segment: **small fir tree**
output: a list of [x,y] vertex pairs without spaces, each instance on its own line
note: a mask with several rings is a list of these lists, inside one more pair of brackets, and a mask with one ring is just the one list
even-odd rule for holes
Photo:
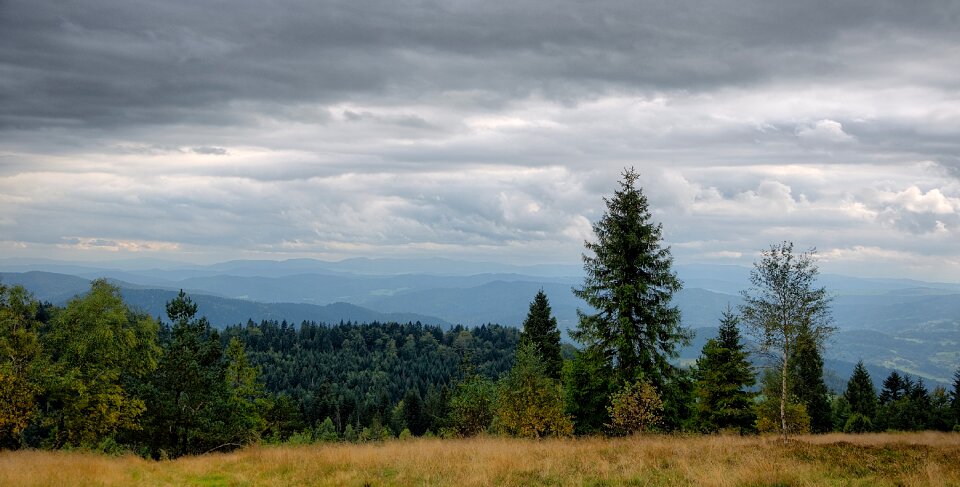
[[879,403],[882,405],[896,401],[905,395],[907,387],[907,383],[909,379],[903,377],[895,371],[892,371],[884,380],[882,384],[882,389],[879,395]]
[[860,414],[868,418],[872,418],[876,415],[877,403],[877,394],[872,380],[862,360],[860,360],[856,365],[843,396],[849,404],[851,414]]
[[564,366],[563,381],[565,392],[566,411],[572,416],[576,434],[593,434],[601,432],[609,421],[609,417],[607,413],[608,398],[612,391],[612,379],[613,373],[611,365],[607,362],[601,351],[591,347],[577,352],[572,360],[566,361]]
[[814,433],[825,433],[832,430],[832,413],[829,398],[829,393],[823,378],[823,360],[817,344],[805,331],[798,338],[791,363],[793,380],[791,387],[798,402],[804,405],[810,418],[810,430]]
[[561,374],[563,362],[561,353],[560,332],[557,327],[557,319],[553,317],[547,296],[541,288],[530,305],[528,314],[523,324],[523,329],[520,335],[520,344],[529,343],[533,345],[537,353],[544,364],[547,376],[558,381]]
[[723,312],[717,339],[709,339],[703,349],[695,370],[696,384],[696,416],[699,430],[710,432],[728,428],[736,428],[742,432],[750,428],[756,418],[753,409],[753,394],[746,390],[755,384],[755,375],[752,366],[747,359],[748,354],[742,345],[738,327],[739,319],[729,308]]

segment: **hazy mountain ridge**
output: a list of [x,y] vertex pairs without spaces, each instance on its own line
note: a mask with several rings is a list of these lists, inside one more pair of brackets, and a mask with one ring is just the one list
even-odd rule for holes
[[[354,259],[338,262],[300,259],[284,261],[234,261],[206,266],[170,264],[140,270],[129,262],[111,269],[66,262],[46,261],[37,264],[0,260],[0,270],[21,269],[32,266],[68,270],[72,275],[49,275],[33,272],[20,275],[27,287],[45,299],[59,303],[88,288],[87,278],[105,276],[118,281],[131,302],[154,314],[163,314],[162,304],[181,287],[193,295],[212,322],[219,326],[254,319],[276,319],[296,323],[305,319],[317,321],[421,321],[425,323],[477,325],[490,322],[520,327],[532,298],[540,288],[546,292],[561,329],[570,330],[577,324],[577,309],[587,307],[570,290],[583,282],[581,277],[570,274],[572,266],[523,267],[433,259]],[[894,368],[938,380],[948,380],[960,359],[960,284],[925,282],[907,279],[877,279],[824,274],[819,281],[834,295],[833,314],[839,330],[827,350],[827,360],[844,369],[861,358],[879,370]],[[740,291],[750,286],[748,267],[693,264],[676,266],[685,288],[674,296],[687,327],[708,329],[716,326],[723,308],[741,304]],[[696,338],[696,354],[704,339]],[[533,269],[541,275],[518,272]]]
[[[348,303],[341,302],[319,305],[296,303],[268,303],[226,298],[199,293],[190,293],[191,298],[200,306],[201,314],[207,317],[214,326],[219,328],[248,321],[275,320],[298,324],[303,321],[312,321],[328,323],[337,323],[341,321],[364,322],[417,322],[447,326],[451,323],[436,317],[404,312],[384,313]],[[25,273],[0,273],[0,282],[8,284],[21,284],[35,295],[37,299],[62,306],[70,299],[89,290],[89,280],[74,276],[36,271]],[[118,281],[112,281],[121,288],[121,293],[127,303],[153,316],[165,318],[165,303],[176,297],[177,291],[145,288]]]

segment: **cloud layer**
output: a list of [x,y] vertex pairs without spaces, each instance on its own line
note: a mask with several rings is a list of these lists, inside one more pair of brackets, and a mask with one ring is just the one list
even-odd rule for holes
[[635,166],[678,260],[748,263],[768,244],[786,239],[821,249],[826,270],[956,280],[960,278],[960,37],[960,5],[952,1],[890,2],[363,2],[136,2],[112,0],[48,4],[16,0],[0,3],[0,252],[7,255],[96,258],[135,253],[205,261],[244,257],[435,255],[514,262],[575,262],[623,167]]

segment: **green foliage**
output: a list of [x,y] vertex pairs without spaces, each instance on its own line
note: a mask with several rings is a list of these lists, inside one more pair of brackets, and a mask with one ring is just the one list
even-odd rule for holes
[[929,419],[926,428],[935,430],[946,431],[950,431],[954,424],[953,414],[950,402],[950,397],[945,388],[938,386],[930,393],[930,404],[928,417]]
[[792,394],[787,394],[787,402],[781,405],[782,374],[780,370],[774,369],[769,369],[762,375],[760,400],[755,405],[757,419],[755,426],[758,433],[768,433],[779,432],[782,436],[784,432],[783,424],[786,424],[786,434],[804,434],[810,432],[810,418],[804,405],[796,401]]
[[862,360],[860,360],[856,365],[844,393],[844,397],[849,404],[851,412],[861,414],[867,418],[871,418],[875,416],[877,407],[877,394],[872,380]]
[[659,391],[663,404],[662,420],[659,427],[662,431],[697,431],[695,405],[696,383],[693,370],[686,368],[678,368]]
[[237,340],[229,342],[225,355],[218,334],[204,317],[197,317],[198,306],[183,291],[166,305],[167,314],[172,323],[159,365],[143,386],[143,395],[147,400],[148,408],[144,418],[144,433],[141,438],[153,456],[159,456],[161,451],[168,456],[203,453],[215,449],[234,448],[256,440],[265,426],[261,413],[269,405],[257,379],[258,371],[250,364],[242,343]]
[[[779,387],[781,433],[785,439],[790,431],[787,421],[788,396],[793,389],[788,380],[792,370],[790,362],[794,357],[798,343],[802,340],[808,344],[807,352],[811,354],[819,349],[835,328],[831,326],[830,298],[824,288],[815,286],[819,271],[814,261],[815,250],[795,255],[792,243],[784,242],[763,252],[762,260],[755,263],[750,275],[751,288],[742,292],[744,303],[740,308],[743,321],[751,331],[763,351],[774,351],[778,354],[781,383]],[[821,391],[813,391],[818,409],[818,425],[822,418]],[[812,381],[816,382],[815,363],[806,370]]]
[[319,442],[335,442],[339,440],[335,425],[330,417],[326,417],[324,421],[317,426],[314,435],[315,440]]
[[[960,426],[960,366],[954,373],[953,391],[951,393],[951,407],[953,414],[953,420],[956,426]],[[955,425],[954,430],[957,429]]]
[[132,393],[129,383],[144,377],[155,369],[160,350],[156,343],[158,328],[156,322],[147,316],[130,311],[121,298],[119,289],[102,279],[93,281],[88,295],[72,299],[63,311],[57,314],[53,327],[47,337],[49,350],[55,351],[53,367],[56,373],[49,386],[52,412],[47,416],[47,423],[55,432],[55,445],[95,446],[103,439],[123,430],[134,430],[140,427],[138,419],[145,409],[144,401]]
[[471,375],[457,384],[450,399],[450,406],[448,430],[451,436],[466,437],[475,435],[487,430],[493,418],[496,399],[496,386],[494,382],[480,375]]
[[359,438],[358,434],[354,429],[352,424],[348,424],[344,430],[343,439],[348,442],[357,442]]
[[695,399],[695,407],[698,430],[709,432],[733,428],[743,432],[751,428],[755,421],[755,414],[753,408],[753,394],[746,390],[755,384],[755,377],[752,365],[747,359],[748,354],[742,344],[738,328],[739,318],[728,309],[722,315],[718,339],[707,340],[695,369],[696,386]]
[[897,371],[892,371],[888,377],[884,379],[879,397],[879,402],[881,406],[893,401],[898,400],[906,395],[910,387],[910,383],[909,379],[898,374]]
[[39,336],[40,322],[36,318],[39,306],[30,294],[21,286],[6,287],[0,283],[0,447],[18,447],[22,444],[21,435],[34,417],[37,409],[37,397],[42,391],[41,384],[44,365]]
[[592,434],[601,432],[609,421],[609,417],[607,413],[608,398],[612,391],[612,368],[600,351],[594,348],[588,348],[583,351],[577,352],[573,359],[565,362],[563,372],[563,381],[565,396],[566,410],[573,419],[576,434]]
[[[400,401],[404,400],[406,425],[417,435],[431,429],[436,433],[446,426],[450,388],[461,376],[460,364],[462,355],[470,355],[476,373],[488,377],[497,377],[506,372],[512,364],[519,333],[516,328],[491,325],[469,328],[457,326],[447,329],[415,323],[402,324],[386,323],[324,325],[308,322],[293,326],[283,322],[266,321],[228,327],[220,340],[225,343],[235,336],[243,343],[251,364],[261,370],[260,379],[269,395],[287,394],[301,413],[304,424],[314,425],[329,416],[341,434],[347,424],[368,425],[378,416],[382,422],[391,423],[392,408]],[[416,413],[418,400],[410,396],[420,396],[421,414]]]
[[611,199],[605,199],[606,212],[593,226],[596,242],[585,242],[586,250],[594,255],[583,254],[585,277],[583,287],[574,290],[574,294],[587,302],[597,312],[593,315],[578,311],[580,318],[578,328],[572,333],[573,337],[588,347],[600,351],[616,373],[617,382],[632,382],[643,374],[657,387],[662,387],[675,370],[669,359],[676,357],[677,348],[689,342],[691,332],[681,326],[679,308],[671,304],[672,295],[682,287],[673,270],[670,249],[661,245],[661,225],[653,222],[646,197],[636,185],[639,175],[630,168],[624,172],[620,187]]
[[551,309],[546,295],[541,289],[531,304],[520,335],[520,345],[528,343],[533,345],[538,355],[545,365],[546,375],[555,380],[559,380],[562,372],[563,360],[561,352],[560,332],[557,327],[557,320],[552,315]]
[[873,427],[872,422],[868,416],[857,412],[858,413],[853,413],[845,423],[843,428],[843,432],[848,433],[864,433],[872,431]]
[[804,405],[810,418],[810,430],[814,433],[825,433],[832,430],[832,412],[829,399],[829,393],[823,379],[823,360],[816,344],[805,328],[799,335],[793,351],[793,357],[790,361],[791,373],[790,386],[794,396],[798,402]]
[[402,402],[402,422],[410,431],[413,435],[420,436],[424,434],[431,424],[423,402],[417,389],[410,389],[406,393]]
[[851,410],[850,404],[844,395],[838,395],[833,397],[831,402],[832,420],[832,427],[833,431],[843,431],[846,423],[853,413]]
[[548,375],[547,364],[542,360],[534,343],[521,341],[517,351],[515,365],[507,375],[499,382],[495,416],[496,429],[501,432],[513,436],[537,438],[552,436],[570,436],[573,432],[573,423],[565,411],[564,399],[562,386]]
[[[756,428],[759,433],[782,433],[781,416],[779,400],[776,398],[765,398],[756,406],[757,415]],[[786,429],[788,434],[796,435],[809,433],[810,429],[810,419],[803,404],[788,402],[785,406]]]
[[657,427],[662,422],[663,403],[656,389],[650,382],[640,380],[625,385],[612,395],[608,411],[610,422],[607,426],[614,434],[627,435],[649,431]]
[[931,397],[921,378],[915,381],[908,377],[892,372],[884,381],[880,396],[880,402],[874,423],[875,427],[879,430],[889,430],[916,431],[931,428],[933,416]]

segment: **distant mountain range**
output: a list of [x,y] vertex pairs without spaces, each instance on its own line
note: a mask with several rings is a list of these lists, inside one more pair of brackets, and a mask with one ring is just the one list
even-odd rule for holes
[[[566,331],[576,326],[578,309],[586,306],[570,290],[582,283],[582,270],[577,266],[518,266],[437,259],[351,259],[337,262],[303,259],[280,261],[232,261],[206,266],[157,261],[123,261],[115,263],[88,263],[0,259],[0,279],[6,283],[22,283],[39,298],[60,304],[88,288],[89,278],[108,277],[120,286],[127,301],[154,315],[163,315],[163,304],[182,288],[200,304],[201,311],[217,326],[264,319],[329,322],[350,321],[420,321],[424,323],[477,325],[492,322],[519,327],[535,294],[542,288],[547,294],[560,326]],[[827,360],[840,374],[861,358],[879,371],[896,369],[946,383],[960,362],[960,284],[897,279],[861,278],[826,274],[819,281],[834,295],[833,314],[839,331],[827,348]],[[681,265],[676,268],[685,288],[674,297],[687,327],[703,330],[695,343],[681,354],[681,360],[694,358],[725,307],[741,304],[740,291],[749,287],[749,269],[737,266]]]

